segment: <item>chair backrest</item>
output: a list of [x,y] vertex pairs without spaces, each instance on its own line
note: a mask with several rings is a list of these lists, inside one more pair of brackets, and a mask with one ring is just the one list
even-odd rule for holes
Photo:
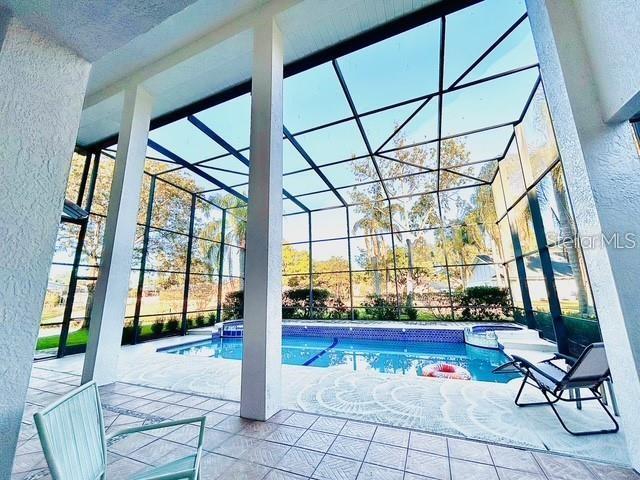
[[585,349],[568,372],[562,382],[565,388],[594,385],[600,383],[611,374],[610,372],[605,350],[603,343],[595,343],[586,347]]
[[97,385],[92,381],[74,390],[43,410],[33,415],[44,452],[53,480],[95,480],[103,477],[106,466],[106,446],[104,424]]

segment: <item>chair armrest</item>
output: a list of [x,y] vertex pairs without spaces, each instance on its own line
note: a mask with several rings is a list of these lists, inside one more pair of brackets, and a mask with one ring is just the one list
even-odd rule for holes
[[492,373],[496,374],[509,373],[517,373],[521,371],[519,367],[516,365],[516,361],[512,360],[497,367],[492,370]]
[[189,418],[146,425],[131,427],[120,430],[111,434],[107,435],[107,440],[117,436],[128,434],[138,433],[151,430],[171,427],[174,426],[191,424],[196,423],[200,423],[200,431],[198,447],[202,445],[204,434],[204,430],[206,419],[205,415],[204,416],[196,417]]
[[[536,365],[525,359],[516,355],[513,355],[514,362],[521,363],[523,368],[533,370],[537,373],[543,376],[552,382],[557,385],[558,384],[558,380],[554,378],[536,366]],[[545,363],[550,361],[554,359],[549,359],[540,363]]]
[[556,353],[553,359],[550,360],[558,359],[560,360],[564,360],[570,365],[574,365],[577,360],[577,358],[572,356],[560,353]]
[[524,358],[517,355],[511,355],[512,358],[514,362],[520,363],[526,365],[533,365],[530,361]]

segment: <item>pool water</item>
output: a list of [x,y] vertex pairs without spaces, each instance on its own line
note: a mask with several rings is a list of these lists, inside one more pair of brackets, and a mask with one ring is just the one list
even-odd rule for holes
[[[378,372],[411,375],[421,375],[423,368],[430,364],[447,363],[463,367],[469,371],[473,380],[504,383],[516,377],[516,374],[493,374],[492,369],[508,361],[508,357],[500,351],[475,347],[462,343],[434,343],[402,342],[311,337],[290,337],[284,336],[282,340],[282,359],[284,364],[325,368],[330,367],[358,371],[374,370]],[[241,338],[218,338],[197,343],[164,349],[165,353],[241,360],[243,346]]]

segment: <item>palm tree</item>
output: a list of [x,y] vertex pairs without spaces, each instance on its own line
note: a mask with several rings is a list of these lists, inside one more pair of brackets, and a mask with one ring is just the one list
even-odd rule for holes
[[566,258],[572,271],[577,290],[578,311],[580,315],[584,315],[588,314],[589,304],[589,296],[579,259],[579,255],[576,244],[575,233],[573,222],[573,218],[564,182],[563,172],[561,167],[556,167],[551,174],[553,189],[553,193],[558,210],[554,214],[555,219],[558,223],[559,227],[561,243],[566,254]]
[[[414,235],[408,232],[441,226],[438,199],[435,195],[425,194],[439,189],[450,189],[465,182],[466,178],[450,172],[439,176],[427,166],[435,163],[437,152],[435,148],[416,147],[404,148],[405,140],[401,135],[393,139],[395,160],[387,159],[378,160],[378,167],[383,179],[392,179],[385,181],[386,189],[390,196],[400,198],[389,203],[382,201],[375,202],[371,198],[380,198],[382,187],[377,183],[371,184],[366,194],[361,192],[354,192],[352,196],[356,203],[360,203],[357,208],[362,217],[353,227],[354,233],[363,232],[374,237],[366,238],[365,243],[368,254],[377,269],[379,259],[387,257],[386,247],[375,234],[380,231],[392,231],[395,240],[396,254],[406,244],[407,267],[406,274],[406,307],[413,307],[415,282],[414,255],[415,242]],[[459,165],[468,162],[469,154],[463,141],[450,139],[442,142],[440,149],[441,165]],[[356,178],[360,181],[378,180],[378,172],[373,169],[369,160],[354,163],[354,171]],[[380,275],[376,272],[374,277],[376,295],[380,290]],[[417,200],[412,202],[403,197],[414,196]],[[463,173],[465,168],[456,170]]]
[[[231,195],[226,194],[224,195],[217,195],[212,197],[211,201],[222,208],[226,209],[225,232],[225,244],[232,244],[240,247],[244,246],[246,235],[246,219],[247,213],[246,204],[235,197]],[[230,277],[234,275],[234,260],[232,255],[227,255],[227,273]],[[240,260],[239,258],[240,265],[244,265],[244,248],[239,250]],[[215,237],[209,238],[220,238],[220,233]],[[221,224],[218,228],[220,230]]]
[[[201,257],[205,259],[205,267],[208,273],[212,276],[215,272],[215,268],[219,266],[219,257],[222,252],[222,244],[199,238],[197,241],[197,245],[201,255]],[[221,220],[214,219],[207,223],[201,234],[203,238],[211,239],[220,238],[221,232]]]
[[[560,241],[568,263],[572,271],[577,290],[578,313],[586,316],[589,312],[589,296],[584,275],[580,263],[580,258],[576,243],[576,233],[573,221],[573,216],[565,184],[562,166],[560,164],[552,170],[550,184],[543,180],[539,181],[539,200],[550,207],[552,195],[558,210],[551,209],[554,220],[558,223]],[[554,163],[560,158],[548,109],[543,97],[538,97],[542,99],[532,112],[535,116],[535,122],[542,131],[540,135],[544,142],[540,145],[535,145],[536,149],[530,153],[526,151],[522,153],[530,158],[523,158],[523,162],[527,161],[532,167],[537,166],[539,170]],[[527,145],[525,136],[526,130],[522,126],[519,131],[523,144]]]
[[390,223],[389,212],[387,206],[381,206],[382,202],[373,202],[369,200],[357,207],[362,215],[360,219],[354,223],[352,230],[355,235],[361,233],[365,235],[365,245],[367,262],[371,262],[370,268],[373,270],[374,284],[374,289],[377,296],[381,296],[381,283],[380,266],[379,261],[383,259],[385,268],[388,251],[387,246],[378,232],[385,231]]

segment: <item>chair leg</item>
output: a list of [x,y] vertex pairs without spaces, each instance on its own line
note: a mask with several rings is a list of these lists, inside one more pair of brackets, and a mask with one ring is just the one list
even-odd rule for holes
[[595,399],[600,405],[614,424],[614,428],[609,429],[586,431],[573,431],[568,428],[557,409],[555,405],[555,401],[551,401],[547,392],[543,390],[542,392],[552,409],[555,415],[564,429],[566,431],[572,435],[577,436],[582,436],[594,434],[600,434],[615,433],[619,431],[619,426],[617,422],[603,403],[596,389],[591,391],[593,392]]
[[599,392],[601,397],[604,404],[604,405],[608,406],[609,405],[608,400],[608,396],[605,385],[603,382],[598,388],[598,392]]
[[[529,402],[525,403],[519,402],[520,397],[526,384],[528,379],[533,377],[528,373],[527,373],[524,378],[514,401],[515,404],[520,407],[547,405],[550,400],[538,402]],[[538,385],[536,385],[530,384],[537,387],[543,394],[545,390]],[[558,397],[551,401],[551,403],[556,403],[561,398]]]
[[617,402],[617,398],[616,398],[611,379],[607,379],[606,382],[606,388],[608,388],[611,401],[612,408],[615,416],[619,418],[619,410]]
[[582,410],[582,405],[580,389],[578,388],[575,389],[576,406],[578,410]]
[[581,404],[581,398],[579,389],[575,389],[575,392],[569,392],[570,399],[562,399],[562,391],[560,395],[550,394],[555,398],[551,398],[549,392],[536,382],[538,388],[544,396],[546,401],[540,402],[521,403],[519,400],[526,384],[530,378],[535,381],[527,371],[524,377],[521,385],[514,401],[517,406],[522,407],[541,405],[550,405],[555,415],[565,431],[575,436],[580,436],[594,434],[616,433],[619,429],[619,425],[602,401],[601,397],[596,388],[590,389],[593,394],[593,398],[587,398],[587,400],[596,400],[604,410],[613,423],[615,428],[593,431],[572,431],[565,423],[555,405],[559,400],[568,401],[574,401]]
[[522,405],[518,403],[518,401],[523,391],[524,387],[526,384],[528,377],[529,379],[529,374],[527,373],[523,379],[523,380],[516,396],[514,402],[517,406],[522,406]]

